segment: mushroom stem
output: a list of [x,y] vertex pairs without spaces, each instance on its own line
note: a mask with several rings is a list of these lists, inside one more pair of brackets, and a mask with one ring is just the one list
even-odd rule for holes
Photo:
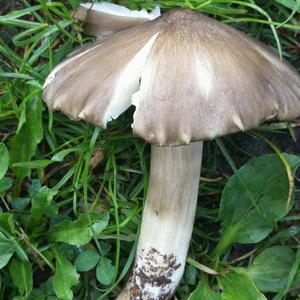
[[158,147],[152,146],[150,175],[148,191],[142,222],[141,230],[133,273],[125,289],[118,297],[119,300],[126,299],[141,299],[145,300],[150,299],[169,299],[175,291],[183,274],[192,231],[196,207],[202,157],[203,142],[195,142],[189,145],[174,147]]

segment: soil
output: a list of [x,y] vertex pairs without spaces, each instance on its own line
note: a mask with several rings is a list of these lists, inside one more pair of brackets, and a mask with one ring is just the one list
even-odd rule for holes
[[[233,134],[223,138],[223,142],[230,153],[230,155],[233,160],[238,168],[245,164],[250,158],[245,154],[241,154],[241,151],[238,151],[237,147],[246,153],[249,153],[253,157],[257,157],[269,153],[275,153],[263,139],[259,139],[256,141],[248,135],[244,133],[240,133],[238,134]],[[282,152],[296,155],[300,155],[300,127],[296,127],[294,130],[296,138],[296,142],[291,138],[290,134],[286,131],[280,131],[279,133],[275,133],[263,134],[264,136],[279,148]],[[219,158],[217,164],[219,171],[225,175],[232,175],[232,171],[228,163],[224,158],[222,154],[217,157]]]
[[12,11],[17,10],[23,7],[25,5],[21,2],[23,1],[13,0],[0,0],[0,15],[4,15]]
[[[8,13],[17,10],[18,10],[25,6],[24,5],[21,1],[15,0],[0,0],[0,16],[6,15]],[[16,31],[16,29],[15,28],[11,28],[8,26],[7,26],[4,28],[0,26],[0,37],[6,44],[10,44],[11,42],[11,37],[18,33]],[[1,54],[0,57],[1,59]]]

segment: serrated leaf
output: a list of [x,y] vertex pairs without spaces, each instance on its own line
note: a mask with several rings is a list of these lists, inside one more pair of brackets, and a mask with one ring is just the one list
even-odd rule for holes
[[3,178],[7,171],[9,164],[9,153],[7,149],[5,144],[4,143],[0,143],[0,181]]
[[111,260],[105,257],[101,257],[96,270],[96,277],[99,282],[104,285],[109,285],[112,281],[114,274],[114,267]]
[[32,202],[32,206],[31,211],[32,215],[31,226],[35,226],[41,223],[44,215],[48,216],[50,217],[56,215],[58,211],[57,206],[52,202],[53,198],[57,193],[57,191],[49,189],[48,187],[42,187],[37,194],[33,197]]
[[253,261],[251,265],[248,269],[248,273],[250,277],[254,282],[260,291],[265,292],[277,292],[286,286],[288,279],[289,274],[294,262],[295,256],[294,252],[288,247],[284,246],[273,246],[273,247],[266,249],[259,254]]
[[[219,213],[219,217],[222,221],[223,231],[222,238],[226,239],[225,235],[228,235],[227,239],[229,244],[234,242],[243,243],[253,243],[258,242],[266,237],[274,227],[279,219],[287,214],[286,207],[286,203],[289,193],[289,183],[286,171],[281,161],[276,154],[269,154],[260,157],[251,159],[249,162],[239,169],[238,173],[232,176],[226,185],[223,191]],[[300,158],[293,155],[284,154],[293,172],[300,163]],[[248,196],[252,194],[252,199]],[[248,190],[247,193],[244,184]],[[255,201],[255,206],[252,202]]]
[[82,214],[77,221],[73,221],[65,220],[55,225],[48,231],[48,235],[54,240],[63,242],[78,246],[82,246],[90,242],[92,236],[87,217]]
[[54,249],[54,253],[56,260],[56,269],[55,274],[53,278],[53,283],[55,292],[57,296],[61,299],[68,300],[72,300],[73,298],[73,293],[71,289],[71,288],[79,283],[79,275],[76,271],[75,267],[73,266],[69,260],[68,260],[60,253],[58,249]]
[[30,263],[25,261],[20,261],[17,259],[13,259],[9,266],[9,271],[12,279],[14,283],[17,287],[20,294],[23,295],[29,295],[30,292],[33,286],[32,275],[32,268]]
[[226,273],[222,276],[218,276],[217,278],[221,288],[223,291],[221,295],[221,299],[226,300],[235,300],[239,299],[248,300],[267,300],[265,296],[259,292],[254,284],[249,277],[245,270],[241,269],[235,269],[230,272]]
[[196,288],[190,295],[187,300],[221,300],[221,295],[216,292],[212,289],[210,288],[207,282],[203,280],[204,281],[200,281],[200,282]]
[[78,255],[74,263],[77,270],[77,271],[81,272],[85,272],[89,271],[95,267],[99,261],[100,257],[100,255],[94,251],[86,250]]

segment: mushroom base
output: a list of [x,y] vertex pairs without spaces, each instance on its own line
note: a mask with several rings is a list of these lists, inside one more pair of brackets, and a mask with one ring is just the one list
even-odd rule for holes
[[196,142],[191,144],[177,147],[158,147],[152,146],[150,175],[149,182],[148,193],[144,210],[141,229],[136,258],[132,274],[123,292],[119,295],[118,299],[121,300],[129,299],[134,300],[156,300],[169,299],[174,293],[176,288],[179,283],[184,271],[185,263],[193,226],[196,207],[202,157],[203,142]]

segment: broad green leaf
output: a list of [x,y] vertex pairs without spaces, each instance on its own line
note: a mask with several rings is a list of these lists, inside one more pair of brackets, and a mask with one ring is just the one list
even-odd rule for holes
[[15,245],[13,241],[14,240],[8,239],[0,230],[0,253],[3,254],[7,254],[14,253],[15,249]]
[[212,289],[211,289],[206,281],[202,280],[198,285],[195,290],[191,293],[187,300],[221,300],[221,295],[216,292]]
[[[26,121],[22,127],[17,134],[13,137],[11,142],[10,157],[10,164],[12,165],[19,162],[30,161],[36,152],[37,146],[43,138],[42,115],[42,103],[40,98],[34,95],[27,103],[26,117]],[[27,168],[13,168],[14,173],[17,179],[19,185],[25,177],[30,175],[31,170]]]
[[295,276],[293,283],[294,286],[299,286],[300,284],[300,268],[299,266]]
[[40,297],[42,297],[41,300],[57,300],[61,299],[56,296],[55,291],[53,285],[53,276],[52,276],[47,279],[47,280],[40,284],[38,288],[32,290],[32,291],[28,300],[40,300],[39,296]]
[[78,246],[82,246],[90,242],[92,236],[87,217],[83,215],[79,217],[78,221],[73,221],[65,220],[55,225],[48,231],[48,235],[53,239],[57,241],[63,242]]
[[14,221],[13,214],[9,213],[1,213],[0,216],[0,227],[2,226],[4,229],[12,234],[14,234],[15,230],[15,225]]
[[9,253],[5,254],[0,254],[0,269],[1,269],[7,265],[10,259],[13,255],[13,253]]
[[20,114],[19,119],[18,126],[16,132],[16,134],[19,133],[20,130],[23,126],[26,121],[26,106],[24,106]]
[[[287,214],[286,205],[289,193],[289,186],[288,179],[285,168],[283,164],[276,154],[270,154],[251,159],[248,163],[241,167],[237,173],[230,178],[223,191],[219,213],[219,217],[222,221],[223,230],[222,233],[222,242],[228,246],[233,242],[244,243],[255,243],[265,238],[276,225],[278,220]],[[283,154],[294,172],[300,162],[300,158],[293,155]]]
[[72,265],[70,261],[65,258],[59,251],[58,249],[54,249],[54,253],[56,260],[56,269],[55,274],[53,278],[53,283],[55,292],[57,296],[61,299],[68,300],[72,300],[73,298],[73,293],[71,289],[73,286],[78,284],[79,282],[79,275],[76,271],[75,267]]
[[13,166],[15,168],[22,168],[33,169],[44,168],[53,163],[55,162],[51,160],[36,160],[34,161],[27,161],[14,163]]
[[114,274],[114,267],[111,260],[105,257],[101,257],[100,261],[98,264],[96,271],[96,277],[99,282],[104,285],[109,285],[112,281]]
[[188,264],[185,270],[184,274],[185,282],[189,285],[194,285],[196,284],[197,274],[197,269],[193,266],[189,264]]
[[8,190],[12,187],[13,183],[13,180],[11,178],[7,177],[2,177],[4,178],[0,179],[0,193],[2,193]]
[[9,266],[9,271],[12,279],[14,283],[17,287],[21,295],[28,295],[30,292],[33,286],[32,275],[32,268],[30,263],[25,261],[20,261],[17,259],[13,259]]
[[274,300],[281,300],[287,297],[284,297],[289,294],[289,291],[293,284],[295,285],[297,278],[297,271],[299,270],[300,266],[300,249],[298,246],[296,251],[295,258],[293,262],[293,264],[289,271],[289,274],[286,286],[280,290],[277,294],[273,299]]
[[6,173],[9,165],[9,154],[7,149],[4,143],[0,143],[0,179],[2,179]]
[[292,10],[295,10],[295,8],[297,12],[300,13],[300,1],[298,0],[275,0],[275,1],[288,8]]
[[11,203],[12,207],[13,208],[18,211],[22,211],[23,210],[28,206],[30,202],[30,198],[28,198],[16,197],[15,199],[14,197]]
[[58,211],[57,206],[52,202],[53,198],[57,193],[57,191],[52,190],[46,187],[42,187],[37,194],[33,197],[32,202],[32,206],[31,211],[32,215],[31,226],[35,226],[41,223],[44,215],[51,217],[55,215]]
[[18,257],[21,261],[27,261],[27,262],[29,261],[27,253],[26,253],[19,243],[15,240],[14,241],[15,251]]
[[100,235],[102,231],[106,228],[109,222],[109,215],[108,213],[104,215],[100,220],[93,224],[93,231],[94,231],[96,235]]
[[9,238],[7,237],[0,231],[0,253],[3,254],[7,254],[16,252],[16,253],[18,257],[21,261],[28,261],[28,257],[26,253],[15,238],[11,236]]
[[34,179],[33,179],[31,184],[29,188],[28,187],[29,196],[31,197],[35,197],[38,193],[40,190],[42,186],[40,180]]
[[100,255],[94,251],[86,250],[78,255],[74,263],[77,270],[77,271],[81,272],[85,272],[89,271],[95,267],[99,261],[100,257]]
[[223,291],[221,295],[221,299],[226,300],[235,300],[239,299],[248,300],[267,300],[264,295],[260,293],[254,284],[249,277],[245,270],[241,269],[236,269],[217,277],[220,286]]
[[21,261],[28,262],[28,257],[25,251],[24,250],[17,241],[13,238],[7,239],[0,231],[0,251],[1,255],[11,254],[16,253],[17,256]]
[[283,246],[274,246],[267,249],[260,253],[253,261],[251,265],[248,270],[248,273],[250,277],[254,282],[260,291],[265,292],[277,292],[281,289],[285,287],[288,281],[288,277],[293,264],[295,258],[295,254],[289,247]]

